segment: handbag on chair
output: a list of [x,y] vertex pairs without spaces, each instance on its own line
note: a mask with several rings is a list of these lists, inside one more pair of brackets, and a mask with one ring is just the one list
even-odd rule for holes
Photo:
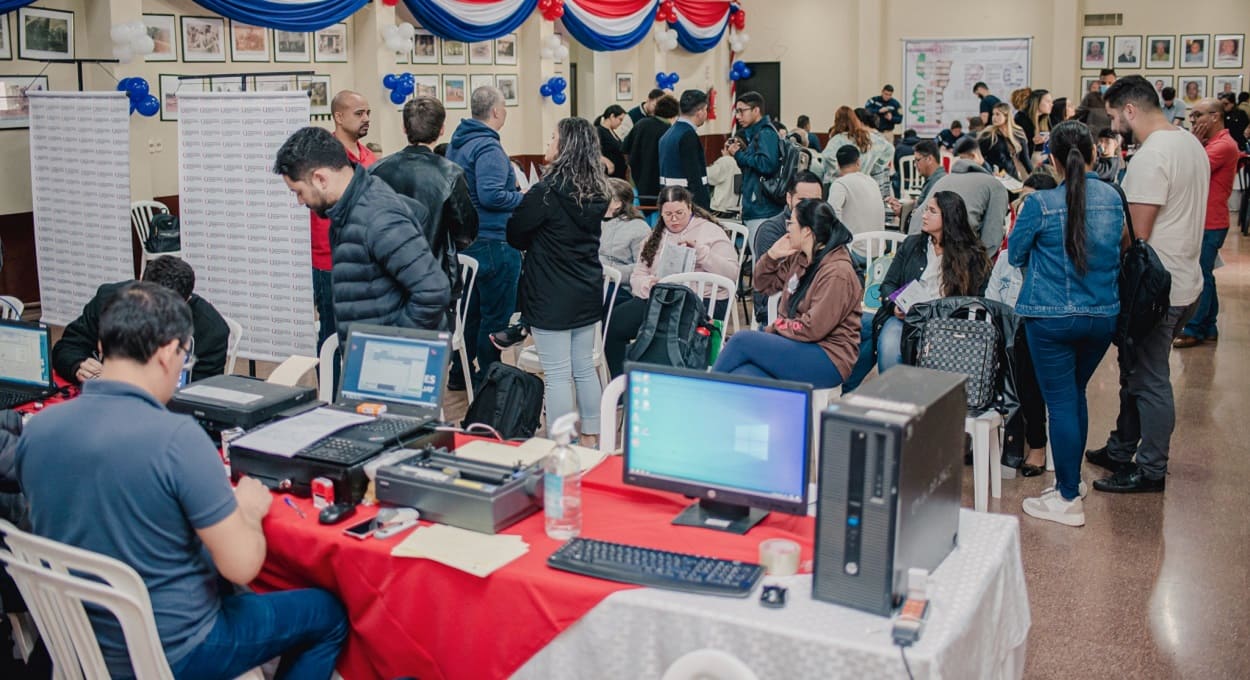
[[178,217],[167,213],[159,213],[153,215],[150,222],[150,232],[143,246],[147,253],[156,254],[177,252],[181,250],[180,239],[180,229]]

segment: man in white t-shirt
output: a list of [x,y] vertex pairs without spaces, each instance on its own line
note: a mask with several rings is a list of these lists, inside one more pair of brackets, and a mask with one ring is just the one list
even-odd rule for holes
[[[838,218],[854,234],[885,229],[885,207],[878,182],[861,171],[860,150],[849,143],[835,152],[840,174],[831,185],[828,200]],[[852,249],[851,255],[862,268],[866,261],[865,255]]]
[[1115,430],[1111,433],[1104,448],[1087,451],[1087,460],[1110,470],[1114,474],[1093,483],[1096,490],[1121,493],[1164,491],[1170,440],[1176,422],[1168,360],[1173,340],[1195,307],[1203,286],[1199,260],[1211,170],[1203,147],[1193,135],[1172,125],[1161,109],[1156,91],[1144,77],[1131,76],[1118,80],[1105,94],[1105,107],[1118,133],[1130,130],[1141,145],[1127,169],[1123,182],[1135,235],[1146,239],[1171,275],[1170,307],[1160,322],[1136,347],[1128,360],[1133,370],[1126,371],[1125,352],[1121,351],[1120,408]]

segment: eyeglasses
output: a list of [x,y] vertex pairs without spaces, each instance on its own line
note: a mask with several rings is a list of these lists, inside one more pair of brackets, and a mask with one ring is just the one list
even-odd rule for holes
[[184,370],[187,370],[194,366],[197,360],[194,350],[195,346],[194,337],[191,337],[186,345],[180,345],[179,349],[184,352]]
[[734,115],[742,115],[747,113],[753,109],[753,107],[734,107]]
[[661,212],[662,218],[667,222],[671,220],[679,219],[689,214],[688,209],[680,209],[673,211],[667,211]]

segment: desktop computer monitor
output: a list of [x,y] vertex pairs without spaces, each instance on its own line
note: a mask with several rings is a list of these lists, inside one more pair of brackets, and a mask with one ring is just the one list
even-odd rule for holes
[[631,364],[627,368],[624,445],[624,483],[679,493],[700,499],[677,517],[672,523],[744,533],[772,510],[799,515],[805,515],[811,426],[811,385],[641,364]]

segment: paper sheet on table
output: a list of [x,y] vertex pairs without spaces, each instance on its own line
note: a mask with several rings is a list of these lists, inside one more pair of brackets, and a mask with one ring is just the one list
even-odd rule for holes
[[391,556],[429,559],[479,577],[484,577],[528,552],[529,547],[520,536],[503,534],[489,535],[444,525],[435,524],[418,528],[392,549]]
[[1001,176],[997,178],[1004,187],[1010,192],[1015,193],[1021,191],[1024,186],[1022,182],[1010,176]]
[[347,427],[374,420],[373,416],[365,415],[323,407],[293,417],[280,420],[272,424],[246,434],[231,442],[231,446],[242,447],[275,455],[289,457],[319,440]]
[[[455,455],[471,460],[507,466],[511,466],[519,462],[525,467],[539,461],[549,454],[556,445],[555,441],[543,438],[533,438],[518,446],[479,440],[471,442],[456,448]],[[604,459],[604,454],[595,449],[579,446],[572,446],[578,455],[581,472],[586,472],[598,465]]]

